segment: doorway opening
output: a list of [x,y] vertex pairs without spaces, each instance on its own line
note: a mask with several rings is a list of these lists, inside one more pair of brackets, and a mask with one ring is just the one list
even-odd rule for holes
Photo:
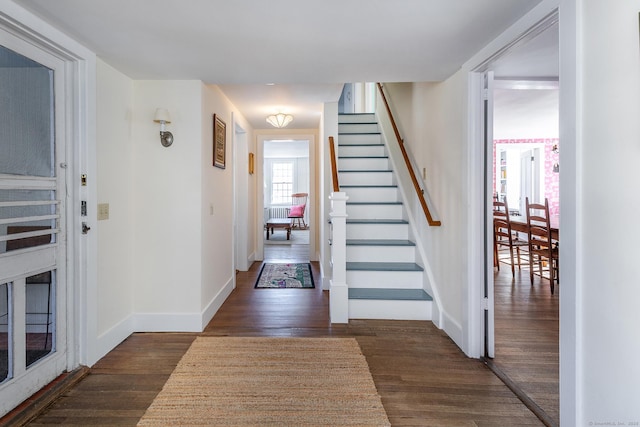
[[[508,255],[507,263],[497,262],[494,246],[493,202],[507,202],[512,223],[519,222],[526,228],[526,201],[544,204],[547,199],[551,216],[559,217],[559,69],[558,14],[553,14],[538,24],[513,44],[485,63],[478,70],[488,82],[484,88],[482,104],[486,119],[484,123],[484,197],[483,201],[484,253],[484,284],[487,304],[484,314],[484,348],[482,353],[489,365],[547,425],[557,425],[559,421],[559,304],[560,292],[551,293],[548,279],[536,276],[531,282],[529,262],[515,267],[513,274]],[[526,229],[518,237],[527,241]],[[522,258],[528,261],[528,253]]]
[[310,141],[302,139],[266,139],[263,145],[263,225],[262,241],[264,248],[264,261],[293,261],[308,262],[310,258],[310,242],[311,228],[310,214],[312,207],[309,196],[311,185]]

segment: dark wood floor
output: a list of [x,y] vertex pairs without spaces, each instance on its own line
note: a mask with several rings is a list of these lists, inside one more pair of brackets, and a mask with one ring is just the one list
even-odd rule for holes
[[[328,293],[319,289],[253,289],[260,267],[260,263],[255,263],[248,272],[238,272],[236,288],[201,335],[212,336],[297,336],[306,337],[347,336],[357,339],[367,360],[377,388],[393,426],[538,426],[542,424],[482,362],[467,358],[448,337],[429,322],[415,321],[352,321],[347,325],[331,325],[328,316]],[[65,394],[43,414],[30,424],[34,426],[55,425],[122,425],[134,426],[160,390],[181,357],[198,334],[180,333],[135,333],[97,363],[86,378]],[[319,277],[318,263],[312,263],[314,274]]]
[[548,280],[535,277],[532,287],[528,270],[517,271],[514,279],[509,266],[502,265],[500,272],[494,275],[496,353],[493,363],[512,380],[548,415],[555,425],[559,425],[559,286],[556,285],[555,295],[551,295]]

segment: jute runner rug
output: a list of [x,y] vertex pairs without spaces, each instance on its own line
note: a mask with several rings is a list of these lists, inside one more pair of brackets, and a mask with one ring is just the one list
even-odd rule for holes
[[178,426],[201,425],[230,426],[390,426],[364,357],[356,340],[352,338],[263,338],[233,337],[198,337],[176,367],[165,385],[139,422],[138,426]]

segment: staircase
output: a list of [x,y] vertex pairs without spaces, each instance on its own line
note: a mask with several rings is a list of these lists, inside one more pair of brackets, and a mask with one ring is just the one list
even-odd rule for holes
[[348,286],[348,311],[350,319],[432,320],[432,299],[423,288],[423,269],[416,261],[416,245],[410,238],[410,228],[404,212],[401,194],[397,186],[384,143],[374,114],[340,114],[337,157],[340,191],[347,193],[346,250],[346,282]]

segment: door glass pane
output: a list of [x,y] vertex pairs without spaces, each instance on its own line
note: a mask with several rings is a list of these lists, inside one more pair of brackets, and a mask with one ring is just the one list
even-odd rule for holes
[[9,306],[9,283],[5,283],[0,285],[0,383],[8,378],[10,357],[9,350],[9,329],[10,325]]
[[26,176],[53,177],[55,172],[54,166],[54,158],[53,75],[52,70],[10,50],[0,46],[0,115],[0,172],[5,174]]
[[[55,199],[55,191],[49,190],[35,190],[8,189],[0,191],[0,237],[13,235],[28,232],[36,232],[50,229],[53,230],[57,228],[58,210],[58,205]],[[40,233],[41,235],[18,239],[13,239],[6,241],[0,241],[0,254],[8,251],[49,244],[55,242],[55,236],[50,233]]]
[[26,278],[26,366],[28,367],[50,353],[55,349],[55,321],[54,323],[55,303],[54,293],[55,291],[55,271],[49,271]]

